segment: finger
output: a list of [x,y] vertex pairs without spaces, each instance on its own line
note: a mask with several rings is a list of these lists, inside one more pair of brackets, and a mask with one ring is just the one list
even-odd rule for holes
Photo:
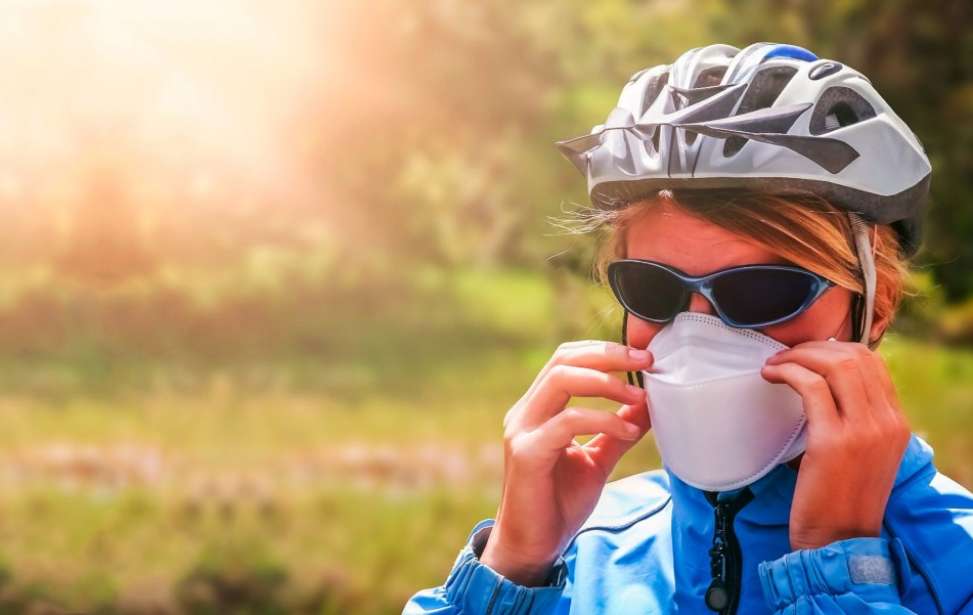
[[617,438],[611,435],[604,433],[599,434],[585,445],[585,449],[589,451],[590,456],[607,474],[611,472],[622,456],[630,450],[651,428],[651,422],[646,402],[638,404],[625,405],[615,413],[627,422],[638,426],[640,430],[638,438],[632,440]]
[[521,419],[523,425],[528,427],[540,424],[562,410],[573,396],[586,397],[601,397],[623,403],[637,403],[645,398],[645,391],[639,387],[627,384],[609,373],[586,368],[564,365],[557,365],[550,369],[531,397],[526,402]]
[[[860,356],[861,360],[859,367],[861,369],[869,398],[873,400],[873,405],[877,406],[881,403],[896,399],[895,388],[881,355],[877,352],[870,349],[865,345],[857,342],[843,342],[814,340],[800,344],[800,348],[816,348],[824,350],[840,349]],[[768,363],[784,360],[780,355],[785,354],[782,352],[769,359]],[[872,383],[877,383],[881,387],[873,387]]]
[[540,371],[524,396],[529,398],[540,385],[544,378],[555,366],[564,365],[594,369],[601,371],[635,371],[649,368],[652,363],[652,355],[648,350],[637,349],[613,342],[594,340],[565,342],[559,346],[545,365]]
[[620,439],[635,440],[641,436],[641,428],[624,420],[616,414],[588,408],[570,407],[551,418],[533,432],[532,444],[540,450],[549,451],[560,450],[571,444],[575,436],[579,435],[604,433]]
[[[626,404],[621,406],[616,412],[617,415],[627,422],[638,425],[643,435],[651,429],[651,420],[646,401],[635,404]],[[600,449],[604,443],[612,440],[613,438],[606,434],[599,434],[584,445],[590,449]]]
[[871,419],[873,414],[873,402],[866,388],[860,365],[862,358],[856,350],[846,347],[852,345],[840,342],[826,342],[815,344],[802,344],[781,352],[767,360],[767,364],[776,365],[783,361],[796,363],[824,377],[831,390],[841,416],[854,420]]
[[895,387],[884,360],[877,352],[866,349],[868,360],[863,363],[863,371],[868,381],[876,383],[874,389],[880,390],[883,398],[883,402],[876,412],[876,416],[886,424],[890,424],[894,427],[899,426],[911,432],[907,418],[900,405]]
[[882,355],[877,351],[868,350],[872,359],[873,373],[873,377],[878,379],[887,398],[890,402],[897,402],[898,398],[896,388],[889,369]]
[[854,344],[855,350],[860,357],[859,368],[861,372],[874,409],[883,413],[888,407],[895,394],[890,381],[886,382],[885,366],[879,355],[862,344]]
[[841,423],[836,405],[829,386],[823,376],[796,363],[789,362],[764,366],[761,371],[761,375],[769,382],[787,384],[801,396],[805,413],[808,418],[809,429],[819,429],[826,432],[840,429]]

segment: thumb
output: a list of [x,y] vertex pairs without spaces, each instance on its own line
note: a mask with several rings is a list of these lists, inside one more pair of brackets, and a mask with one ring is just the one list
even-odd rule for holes
[[640,429],[640,436],[633,440],[622,439],[603,433],[596,436],[584,445],[592,459],[609,474],[621,457],[637,443],[652,428],[646,401],[642,400],[639,404],[623,405],[616,413],[619,417],[628,422],[637,425]]

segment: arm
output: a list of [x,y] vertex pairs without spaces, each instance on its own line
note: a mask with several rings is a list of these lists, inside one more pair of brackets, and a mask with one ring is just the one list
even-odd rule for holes
[[[957,482],[938,472],[932,462],[933,450],[925,441],[913,434],[904,457],[900,478],[891,495],[885,514],[883,538],[856,538],[832,543],[822,548],[796,551],[774,561],[762,563],[758,569],[768,605],[778,613],[882,612],[909,613],[900,605],[899,598],[906,599],[914,610],[923,613],[960,614],[973,613],[973,577],[969,573],[969,562],[973,561],[973,494]],[[895,570],[896,584],[867,583],[865,577],[878,581],[887,580],[890,567]],[[891,559],[892,566],[878,560]]]
[[567,574],[567,568],[563,558],[558,557],[546,585],[531,587],[520,585],[502,576],[479,560],[494,523],[493,519],[485,519],[475,525],[464,546],[460,551],[444,584],[438,587],[421,590],[410,598],[403,611],[403,615],[437,614],[442,615],[536,615],[551,613],[561,597]]
[[[644,389],[625,384],[610,372],[644,369],[653,364],[650,352],[610,342],[586,340],[561,344],[535,378],[530,388],[504,415],[504,480],[496,518],[477,523],[443,586],[424,590],[413,596],[404,609],[405,614],[434,613],[464,615],[536,615],[553,612],[555,605],[568,603],[560,597],[566,582],[566,565],[561,554],[593,510],[617,461],[651,429]],[[615,413],[592,408],[566,407],[573,397],[600,397],[624,404]],[[584,445],[577,441],[576,435],[597,434]]]
[[773,612],[780,615],[859,613],[884,613],[901,615],[914,613],[901,604],[901,590],[908,586],[911,575],[901,540],[875,537],[862,537],[836,541],[822,547],[792,551],[773,561],[760,563],[758,570],[766,602]]
[[788,384],[801,395],[808,420],[807,446],[800,462],[789,522],[791,552],[771,562],[762,562],[758,568],[766,603],[777,613],[790,615],[828,613],[912,613],[900,599],[910,582],[907,557],[900,539],[882,536],[883,519],[911,435],[888,370],[880,356],[862,344],[832,340],[801,343],[768,359],[762,372],[769,381]]
[[[531,386],[504,416],[504,481],[496,519],[483,520],[474,527],[465,547],[461,550],[444,585],[418,592],[406,605],[404,614],[529,615],[551,613],[560,600],[566,581],[566,565],[561,555],[573,536],[591,514],[617,461],[651,429],[644,389],[625,384],[610,372],[644,369],[653,364],[650,352],[609,342],[584,340],[561,344],[535,378]],[[590,408],[566,407],[573,397],[600,397],[624,404],[614,413]],[[581,445],[575,436],[598,434]]]

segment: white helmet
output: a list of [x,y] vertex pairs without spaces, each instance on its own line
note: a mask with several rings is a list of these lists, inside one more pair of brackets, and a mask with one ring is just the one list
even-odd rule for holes
[[717,188],[742,187],[779,193],[802,191],[816,193],[868,222],[892,225],[899,234],[904,254],[911,255],[918,249],[932,169],[921,143],[861,73],[834,60],[821,59],[802,47],[762,42],[741,49],[720,44],[687,50],[672,65],[661,65],[639,71],[625,85],[615,109],[587,135],[556,143],[561,151],[586,177],[592,204],[610,209],[663,188]]

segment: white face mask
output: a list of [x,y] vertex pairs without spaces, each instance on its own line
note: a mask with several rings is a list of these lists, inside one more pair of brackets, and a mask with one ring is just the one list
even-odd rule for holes
[[802,398],[786,384],[772,384],[763,379],[760,372],[765,360],[786,346],[756,331],[729,327],[715,316],[692,312],[682,312],[653,338],[648,347],[654,357],[652,371],[642,371],[647,391],[653,434],[664,463],[681,480],[697,488],[709,491],[732,490],[754,482],[768,473],[778,464],[791,460],[804,451],[806,435]]

